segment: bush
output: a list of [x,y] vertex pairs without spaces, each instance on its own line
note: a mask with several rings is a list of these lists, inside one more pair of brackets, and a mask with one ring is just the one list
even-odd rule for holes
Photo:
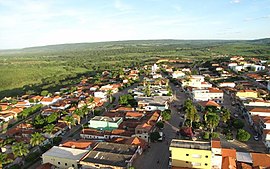
[[200,123],[202,122],[193,122],[192,125],[194,126],[191,126],[195,129],[196,129],[200,128],[202,124]]
[[210,133],[208,132],[204,132],[203,137],[203,139],[208,140],[209,140],[210,136]]
[[21,169],[21,166],[19,164],[15,164],[11,166],[10,165],[9,169]]
[[171,118],[171,111],[169,110],[165,110],[161,112],[162,119],[166,121],[170,120]]
[[94,110],[94,116],[98,116],[101,115],[101,110]]
[[26,162],[30,162],[34,160],[40,156],[41,155],[37,152],[32,152],[34,153],[29,153],[26,157],[26,159],[25,157]]
[[249,140],[251,136],[250,133],[245,130],[241,129],[239,129],[237,133],[237,136],[236,136],[239,141],[243,141],[244,142]]
[[233,127],[237,129],[242,129],[244,126],[245,125],[243,121],[239,119],[235,119],[233,122]]
[[219,138],[219,133],[215,132],[214,131],[211,135],[211,138]]
[[226,135],[226,139],[229,140],[233,140],[233,136],[232,133],[227,133]]
[[40,147],[42,152],[45,152],[51,148],[53,146],[51,144],[47,144],[45,145]]
[[54,137],[53,140],[53,144],[55,145],[59,145],[61,143],[62,139],[62,137]]
[[162,136],[160,136],[159,132],[152,132],[154,133],[150,133],[150,138],[151,142],[158,141],[158,139]]
[[159,129],[162,129],[164,127],[164,123],[160,121],[161,122],[157,122],[156,125]]

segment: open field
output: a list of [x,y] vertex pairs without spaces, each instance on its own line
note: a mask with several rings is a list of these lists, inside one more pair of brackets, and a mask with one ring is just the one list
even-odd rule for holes
[[[116,70],[124,66],[133,65],[154,61],[160,58],[166,58],[179,59],[184,58],[195,59],[210,58],[218,56],[233,55],[239,55],[257,57],[270,57],[270,39],[261,39],[263,40],[244,41],[200,40],[158,40],[126,41],[91,43],[68,44],[39,47],[35,47],[15,50],[4,50],[0,51],[0,97],[19,94],[24,90],[30,90],[32,85],[41,85],[44,88],[54,86],[55,82],[61,83],[68,79],[77,77],[78,75],[107,69]],[[46,82],[47,86],[43,86]]]

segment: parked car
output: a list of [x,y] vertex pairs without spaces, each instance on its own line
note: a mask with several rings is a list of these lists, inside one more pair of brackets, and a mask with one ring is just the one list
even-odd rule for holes
[[259,139],[259,137],[257,136],[255,136],[253,137],[255,141],[258,141]]
[[234,116],[237,117],[238,117],[238,114],[235,113]]

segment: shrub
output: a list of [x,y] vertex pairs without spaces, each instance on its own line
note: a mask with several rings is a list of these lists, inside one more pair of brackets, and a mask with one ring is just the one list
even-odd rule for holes
[[21,169],[21,166],[19,164],[15,164],[11,166],[10,165],[9,169]]
[[241,129],[239,129],[237,133],[237,136],[236,136],[239,141],[243,141],[244,142],[249,140],[251,136],[250,133],[245,130]]
[[214,131],[211,135],[211,138],[219,138],[219,133],[215,132]]
[[94,116],[98,116],[101,115],[101,110],[94,110]]
[[203,139],[208,140],[209,140],[210,136],[210,133],[208,132],[204,132],[203,137]]
[[152,142],[157,141],[159,141],[157,140],[161,137],[159,133],[160,132],[152,132],[154,133],[150,133],[150,139]]
[[62,139],[62,137],[54,137],[53,140],[53,144],[55,145],[59,145],[61,143]]
[[233,140],[233,136],[232,133],[227,133],[226,135],[226,139],[229,140]]
[[25,162],[30,162],[34,160],[40,156],[41,155],[37,152],[33,152],[33,153],[28,154],[25,159],[27,161]]
[[242,129],[244,126],[244,122],[243,121],[239,119],[235,119],[233,122],[233,127],[235,127],[237,129]]
[[156,125],[159,129],[162,129],[164,127],[164,123],[160,121],[161,122],[157,122]]

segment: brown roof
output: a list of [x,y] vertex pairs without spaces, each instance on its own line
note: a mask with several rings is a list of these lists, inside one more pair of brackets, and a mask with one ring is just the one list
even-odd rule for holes
[[235,158],[229,157],[231,156],[225,156],[227,157],[223,157],[222,160],[222,169],[236,169],[236,163]]
[[67,147],[81,149],[86,149],[90,147],[93,148],[96,144],[96,142],[87,140],[82,140],[74,141],[70,140],[65,142],[61,145],[64,147]]
[[234,149],[230,149],[222,148],[221,153],[222,151],[222,157],[231,157],[235,159],[236,159],[236,150]]
[[135,128],[139,129],[143,129],[148,130],[148,131],[152,129],[152,126],[146,123],[144,123],[139,125]]
[[117,111],[133,111],[133,108],[131,107],[119,107],[118,106]]
[[221,148],[221,144],[220,140],[212,140],[211,142],[212,148]]
[[218,89],[219,88],[209,88],[209,92],[212,93],[223,93],[223,91]]
[[43,102],[52,102],[54,98],[44,98],[40,101]]
[[39,165],[36,169],[51,169],[52,165],[53,164],[47,163]]
[[127,112],[126,115],[126,117],[134,117],[139,118],[144,116],[144,114],[139,112]]
[[133,137],[129,138],[128,140],[126,140],[125,144],[136,145],[137,145],[143,148],[144,149],[145,149],[147,145],[146,141],[138,137]]
[[251,112],[259,112],[270,113],[270,108],[254,108],[249,111]]
[[220,107],[220,105],[214,101],[211,100],[207,101],[203,101],[198,103],[204,107],[209,106]]
[[259,166],[266,167],[270,167],[270,154],[260,153],[251,153],[252,158],[253,162],[253,167]]

